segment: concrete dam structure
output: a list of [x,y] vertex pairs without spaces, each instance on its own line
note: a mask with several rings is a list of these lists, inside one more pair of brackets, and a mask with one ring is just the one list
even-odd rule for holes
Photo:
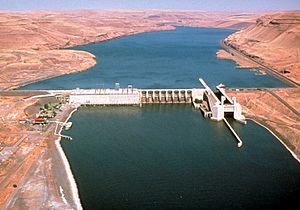
[[[191,104],[195,98],[203,98],[203,96],[205,89],[196,88],[190,89],[141,89],[133,88],[130,86],[126,88],[104,89],[79,89],[79,88],[71,90],[49,90],[49,96],[55,96],[53,95],[64,97],[67,102],[72,104],[85,105],[138,105],[156,103],[177,103],[187,103]],[[48,95],[43,95],[44,98]]]
[[205,89],[198,89],[194,88],[192,89],[141,89],[140,92],[140,100],[142,104],[153,103],[192,103],[193,99],[198,98],[202,98],[204,90]]
[[139,89],[128,88],[126,89],[76,89],[72,91],[69,95],[69,103],[83,105],[133,105],[140,104],[140,98]]
[[216,87],[217,91],[215,92],[200,78],[199,80],[203,87],[204,88],[190,88],[184,89],[180,88],[166,89],[141,89],[133,88],[131,84],[126,88],[120,88],[119,82],[116,84],[114,89],[82,89],[78,88],[70,90],[53,90],[41,91],[41,94],[37,94],[23,100],[29,100],[37,98],[50,97],[57,97],[62,103],[66,103],[72,106],[78,107],[82,106],[111,105],[138,105],[142,106],[144,104],[176,104],[185,103],[192,104],[195,109],[200,109],[203,113],[204,117],[217,121],[224,121],[237,140],[238,142],[237,146],[242,147],[242,141],[226,119],[225,117],[229,114],[236,120],[246,125],[245,117],[242,114],[241,105],[237,102],[235,97],[230,98],[226,93],[224,86],[220,84]]
[[242,110],[241,105],[237,102],[235,97],[230,98],[226,93],[225,89],[223,85],[219,85],[215,88],[217,88],[217,92],[216,93],[212,91],[210,87],[201,79],[199,79],[200,83],[205,87],[205,89],[201,103],[200,102],[199,107],[204,113],[205,117],[209,117],[213,120],[220,121],[224,119],[226,114],[231,114],[234,119],[243,123],[246,123],[245,118],[242,114]]
[[[217,92],[212,91],[210,87],[201,79],[199,79],[200,82],[204,88],[190,88],[184,89],[180,88],[166,89],[141,89],[133,88],[131,84],[126,88],[120,88],[119,83],[116,83],[116,87],[113,89],[82,89],[78,88],[71,90],[48,90],[49,96],[61,97],[65,102],[79,106],[83,105],[85,106],[90,105],[94,106],[99,105],[138,105],[142,106],[144,104],[173,104],[184,103],[193,104],[194,107],[201,110],[205,116],[213,120],[220,121],[224,119],[226,114],[230,113],[234,119],[245,123],[245,119],[241,112],[242,110],[240,104],[236,103],[236,98],[231,98],[226,94],[225,90],[221,85],[217,86]],[[42,97],[46,97],[47,93],[39,96]],[[38,95],[33,97],[39,97]]]

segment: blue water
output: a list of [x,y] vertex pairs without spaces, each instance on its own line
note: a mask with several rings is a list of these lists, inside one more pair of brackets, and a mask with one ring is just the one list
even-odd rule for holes
[[[250,121],[246,126],[231,122],[244,143],[243,148],[237,148],[237,142],[223,122],[214,122],[203,118],[200,112],[195,110],[189,105],[148,105],[143,107],[109,107],[81,108],[72,116],[73,128],[63,133],[73,137],[73,141],[62,141],[62,145],[71,165],[79,190],[82,203],[85,209],[262,209],[285,208],[293,203],[297,203],[297,196],[300,192],[300,165],[278,140],[263,128]],[[234,61],[220,60],[214,56],[219,47],[219,41],[234,31],[222,29],[187,28],[180,27],[173,31],[154,32],[125,37],[105,42],[76,47],[75,49],[89,51],[97,56],[97,65],[88,71],[52,79],[26,86],[22,89],[55,89],[111,87],[117,82],[124,86],[131,84],[139,88],[186,87],[199,87],[198,77],[202,77],[211,86],[223,83],[231,87],[286,87],[284,83],[268,75],[257,75],[252,71],[235,69]]]
[[112,107],[82,108],[72,116],[73,128],[63,134],[73,136],[73,141],[62,141],[63,147],[68,157],[78,185],[83,206],[87,209],[259,209],[267,209],[285,207],[297,202],[297,197],[300,193],[300,165],[282,145],[266,130],[250,121],[246,126],[234,122],[235,129],[245,143],[242,148],[237,148],[237,142],[223,122],[214,122],[203,118],[201,113],[195,110],[189,105],[149,105],[142,107]]
[[78,87],[83,88],[104,88],[113,87],[117,81],[124,87],[131,84],[139,88],[188,88],[200,86],[198,79],[201,76],[208,84],[213,86],[222,83],[230,87],[286,87],[286,84],[268,75],[256,75],[255,72],[243,69],[236,69],[234,62],[229,60],[217,59],[215,53],[221,48],[219,42],[230,34],[234,32],[234,30],[179,27],[178,30],[146,33],[135,35],[100,43],[90,44],[73,48],[90,52],[97,56],[97,65],[93,67],[88,71],[64,76],[32,84],[22,89],[69,89]]

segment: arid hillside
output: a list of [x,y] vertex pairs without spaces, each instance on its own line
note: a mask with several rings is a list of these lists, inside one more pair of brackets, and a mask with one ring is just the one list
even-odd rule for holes
[[94,56],[90,53],[77,51],[63,50],[61,49],[93,42],[103,41],[127,35],[151,31],[166,30],[170,30],[174,29],[176,25],[185,26],[230,28],[239,29],[248,26],[253,23],[260,14],[244,13],[223,13],[183,11],[167,11],[157,10],[135,11],[107,11],[79,10],[77,11],[43,11],[23,13],[21,12],[0,12],[0,89],[10,89],[39,80],[85,70],[92,66],[96,63]]
[[233,34],[226,39],[225,43],[234,48],[268,66],[272,66],[273,67],[282,74],[287,77],[298,83],[300,82],[300,11],[292,11],[288,12],[282,12],[263,16],[256,21],[256,23],[247,28]]
[[300,159],[300,100],[300,93],[299,88],[282,88],[284,89],[270,90],[257,90],[235,91],[229,92],[229,95],[236,96],[238,101],[243,107],[243,111],[246,117],[253,119],[263,125],[267,127],[275,134],[279,137],[290,150],[294,152],[295,156]]

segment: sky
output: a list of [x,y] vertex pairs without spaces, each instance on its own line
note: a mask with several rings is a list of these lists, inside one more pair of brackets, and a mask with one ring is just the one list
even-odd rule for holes
[[19,11],[28,10],[60,10],[83,9],[173,9],[194,10],[217,11],[261,11],[292,10],[300,10],[300,0],[105,0],[35,0],[0,0],[0,10],[15,10]]

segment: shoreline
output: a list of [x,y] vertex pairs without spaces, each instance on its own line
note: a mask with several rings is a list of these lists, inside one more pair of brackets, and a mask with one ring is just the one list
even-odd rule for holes
[[[156,29],[130,33],[122,35],[119,35],[115,37],[110,37],[104,40],[97,41],[93,41],[81,44],[71,46],[64,48],[59,48],[55,50],[71,50],[76,47],[81,46],[98,43],[110,41],[117,39],[124,38],[122,37],[132,36],[145,33],[159,32],[164,31],[171,31],[176,30],[177,27],[175,26],[170,26],[170,28],[161,28],[163,29],[158,28]],[[3,89],[5,91],[16,90],[25,86],[43,81],[59,77],[67,75],[75,74],[87,71],[97,65],[97,60],[95,55],[91,53],[95,58],[95,64],[85,69],[80,70],[73,72],[57,74],[58,75],[51,75],[44,77],[46,78],[41,78],[35,79],[31,81],[22,83],[16,86],[10,87]],[[83,51],[89,53],[91,52],[85,51]]]
[[[77,209],[83,209],[80,199],[79,194],[79,190],[77,186],[75,178],[72,172],[71,167],[62,147],[60,141],[61,141],[61,137],[59,136],[55,141],[56,148],[60,155],[60,157],[63,163],[67,176],[68,184],[70,188],[72,196],[72,200],[74,203]],[[276,138],[277,138],[299,163],[300,163],[300,159],[271,129],[260,123],[254,119],[250,118],[247,118],[250,120],[254,122],[267,130]],[[89,67],[89,68],[75,72],[57,75],[58,76],[54,75],[49,77],[38,79],[34,81],[28,82],[20,86],[12,88],[12,90],[14,90],[18,88],[26,86],[26,85],[57,77],[63,76],[65,75],[79,73],[83,71],[87,71],[94,66]],[[68,117],[63,121],[66,122],[72,117],[73,113],[77,111],[77,108],[75,108],[69,113]],[[124,35],[110,39],[104,40],[99,42],[111,41],[109,40],[121,38],[125,36],[136,35],[134,34],[127,34],[129,35]],[[61,125],[57,133],[60,135],[62,131],[63,127]],[[155,30],[153,31],[148,31],[137,33],[136,34],[153,32],[157,32]],[[87,44],[91,44],[92,42],[90,43],[85,43]],[[75,46],[79,46],[81,45],[77,45]],[[64,115],[63,118],[65,117]]]
[[[285,76],[280,74],[271,67],[265,64],[263,64],[259,62],[252,58],[250,58],[246,55],[238,50],[239,49],[234,49],[230,46],[226,44],[225,39],[224,39],[220,41],[220,45],[223,50],[230,54],[233,52],[237,55],[239,56],[246,61],[250,61],[256,64],[264,70],[266,74],[267,74],[279,80],[288,86],[286,87],[281,87],[284,89],[290,88],[294,88],[294,87],[298,88],[298,83],[297,83],[291,79],[286,77]],[[248,119],[254,122],[262,127],[272,134],[275,138],[279,140],[279,141],[291,154],[300,164],[300,157],[297,156],[294,152],[279,136],[274,133],[274,129],[271,126],[265,125],[259,122],[255,119],[250,117],[246,119]],[[239,64],[237,61],[231,58],[221,58],[223,59],[227,59],[231,60],[236,63]]]
[[[62,161],[67,175],[67,179],[69,183],[70,191],[71,189],[72,199],[76,207],[76,209],[80,210],[84,210],[81,203],[79,194],[79,190],[77,186],[76,180],[73,173],[72,172],[70,164],[68,160],[60,143],[61,141],[61,136],[60,136],[55,140],[55,142],[56,148],[60,155],[60,157]],[[257,120],[253,118],[249,117],[245,118],[251,121],[262,127],[268,131],[271,134],[287,149],[294,159],[300,163],[300,157],[297,156],[289,147],[284,141],[273,132],[272,128],[269,128],[265,125],[261,123]],[[72,108],[73,110],[69,113],[68,117],[63,121],[67,123],[72,116],[78,109],[79,108]],[[61,135],[62,129],[63,131],[63,126],[60,126],[60,128],[58,132],[59,135]],[[62,193],[61,196],[65,196]],[[61,185],[60,188],[62,188]]]
[[295,159],[300,163],[300,157],[297,156],[289,147],[284,141],[273,132],[272,128],[269,128],[265,125],[259,122],[255,119],[250,117],[245,118],[248,120],[254,121],[253,122],[262,127],[265,129],[275,137],[291,154],[294,158]]
[[[254,63],[264,70],[268,75],[272,76],[277,79],[281,81],[290,87],[299,87],[299,83],[298,83],[292,79],[287,77],[283,75],[278,71],[273,68],[275,67],[272,67],[267,64],[261,62],[254,58],[249,57],[249,56],[242,52],[237,49],[233,48],[233,47],[226,43],[225,39],[221,40],[220,41],[220,46],[226,51],[230,53],[236,54],[240,56],[247,61],[250,61]],[[235,60],[231,59],[232,60],[237,63]]]
[[[67,181],[68,179],[70,189],[72,194],[72,198],[74,202],[76,207],[78,210],[82,210],[83,208],[81,204],[80,198],[79,195],[79,191],[77,186],[76,181],[72,172],[71,167],[67,158],[60,143],[61,141],[61,136],[60,136],[55,140],[56,149],[60,155],[60,157],[64,166],[65,171],[67,175]],[[69,118],[70,119],[74,112],[75,112],[79,109],[75,108],[69,113],[68,117],[64,121],[64,122],[68,122]],[[60,126],[58,133],[59,135],[62,135],[61,134],[63,127],[64,126]]]
[[[25,82],[17,86],[4,89],[2,90],[5,91],[12,91],[17,90],[28,85],[40,82],[51,79],[67,75],[81,73],[79,72],[87,71],[91,68],[95,66],[97,63],[97,62],[92,66],[91,66],[86,69],[80,70],[75,72],[65,73],[58,75],[47,76],[46,78],[35,79],[35,80],[29,82]],[[43,89],[46,91],[47,91],[47,89]]]

